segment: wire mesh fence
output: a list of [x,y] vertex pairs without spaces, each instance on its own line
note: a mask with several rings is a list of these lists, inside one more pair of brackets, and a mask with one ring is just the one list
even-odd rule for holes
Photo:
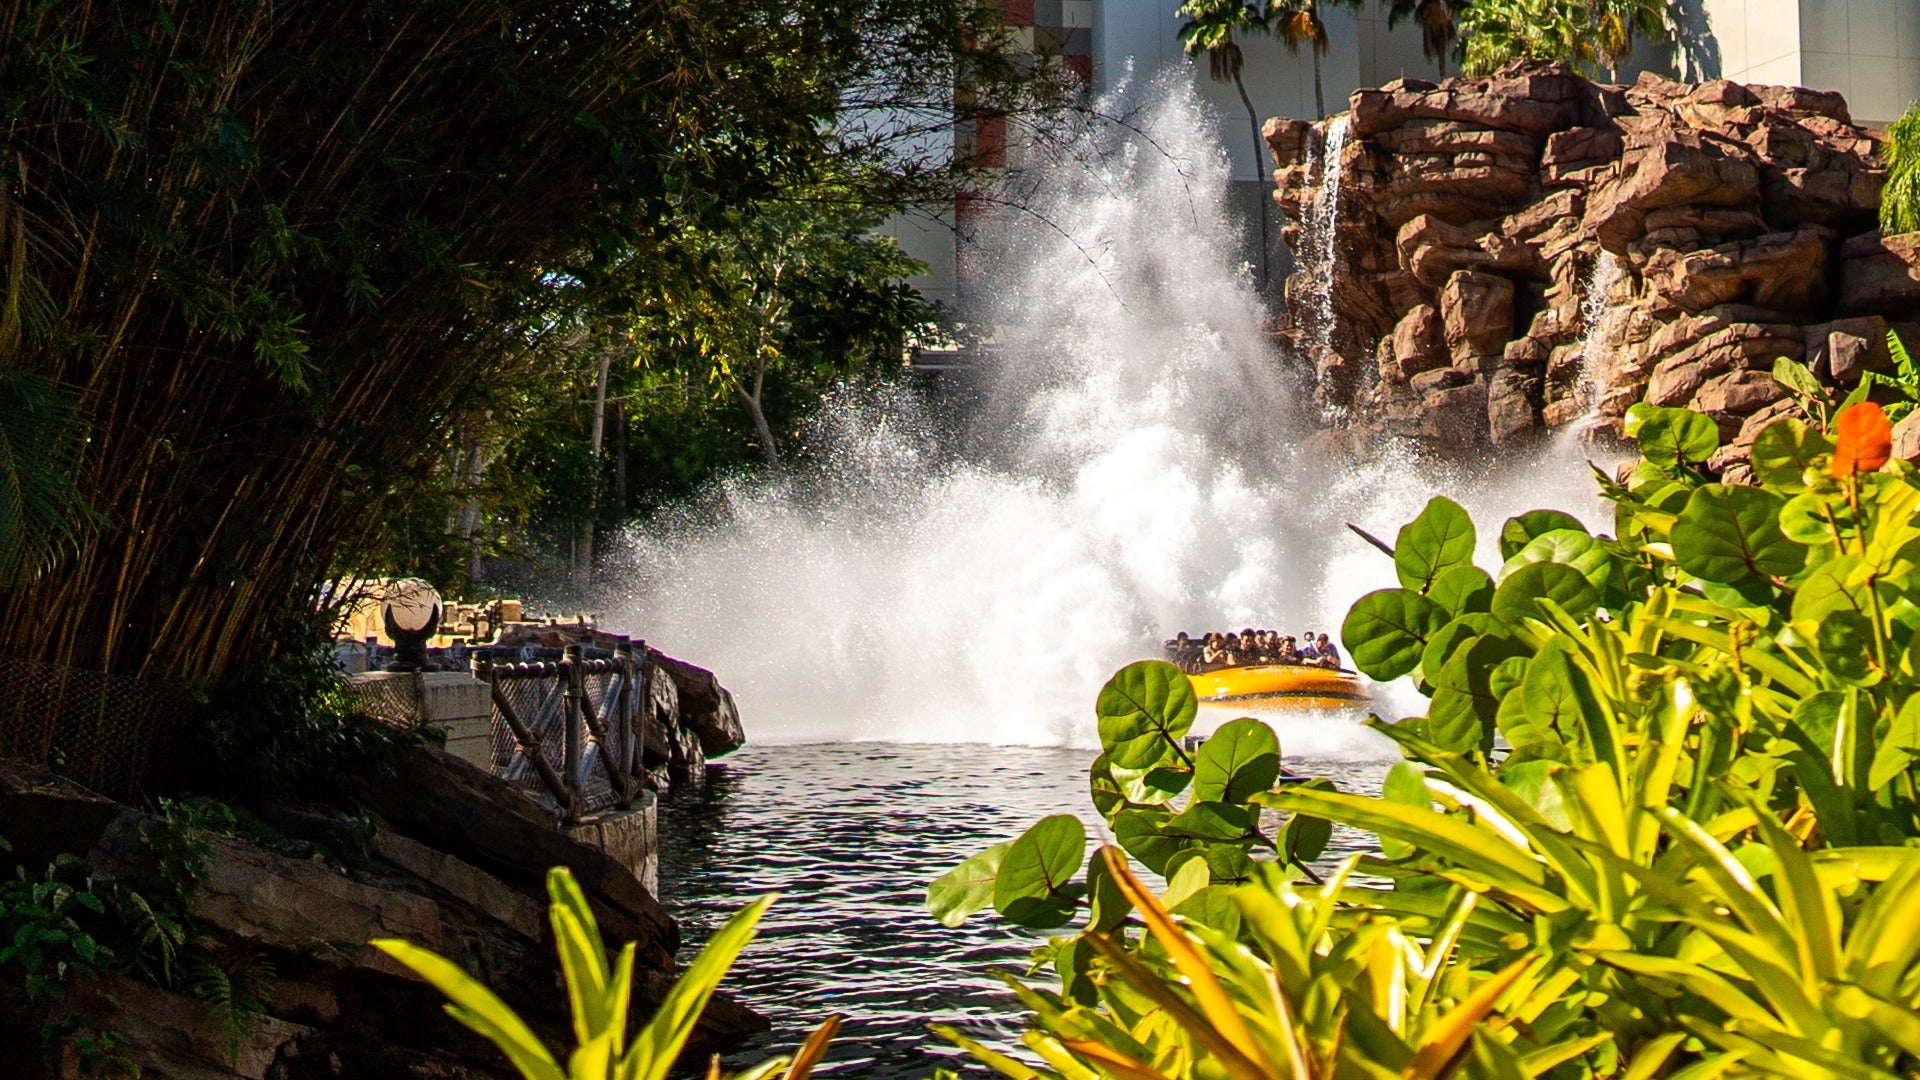
[[[538,742],[540,756],[565,779],[568,731],[565,717],[567,680],[559,676],[498,679],[498,686]],[[620,805],[623,796],[614,787],[602,755],[607,755],[617,773],[623,766],[620,730],[608,725],[606,739],[583,730],[577,775],[572,782],[581,795],[583,813],[595,813]],[[540,774],[498,708],[492,722],[495,773],[546,803],[555,802]],[[582,680],[588,706],[600,717],[607,717],[610,706],[616,705],[621,675],[616,670],[585,674]]]
[[49,768],[106,795],[133,800],[165,787],[170,775],[180,765],[175,751],[201,704],[187,689],[149,680],[16,658],[0,657],[0,757]]

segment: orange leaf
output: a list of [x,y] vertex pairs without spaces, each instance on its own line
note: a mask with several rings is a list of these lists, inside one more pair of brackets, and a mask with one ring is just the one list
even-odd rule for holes
[[1865,400],[1848,407],[1838,415],[1835,425],[1837,440],[1831,463],[1832,476],[1843,479],[1857,472],[1872,472],[1884,466],[1891,456],[1891,425],[1879,404]]

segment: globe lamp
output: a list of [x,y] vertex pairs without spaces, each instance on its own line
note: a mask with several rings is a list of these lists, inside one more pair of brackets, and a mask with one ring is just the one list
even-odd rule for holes
[[428,663],[427,644],[437,630],[442,613],[442,599],[436,590],[423,579],[409,578],[392,582],[384,589],[382,608],[384,628],[395,644],[394,658],[383,669],[392,672],[421,671]]

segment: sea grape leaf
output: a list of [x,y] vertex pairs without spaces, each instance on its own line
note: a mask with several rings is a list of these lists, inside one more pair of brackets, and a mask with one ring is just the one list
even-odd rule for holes
[[1834,610],[1826,614],[1817,625],[1816,644],[1828,672],[1844,682],[1857,685],[1870,685],[1879,681],[1880,673],[1873,663],[1874,634],[1872,624],[1868,617],[1854,611]]
[[[1402,760],[1392,767],[1383,781],[1382,798],[1388,801],[1416,807],[1423,810],[1431,809],[1431,798],[1423,771],[1410,761]],[[1383,835],[1379,837],[1384,855],[1390,859],[1404,858],[1414,853],[1415,849],[1410,843]]]
[[1544,509],[1530,511],[1508,519],[1503,525],[1499,538],[1499,549],[1503,561],[1510,559],[1535,538],[1550,532],[1565,530],[1584,532],[1586,528],[1579,520],[1561,511]]
[[1457,647],[1475,637],[1491,634],[1509,636],[1509,628],[1491,613],[1467,613],[1448,622],[1435,633],[1422,653],[1419,670],[1422,679],[1430,686],[1438,676],[1441,669]]
[[1161,832],[1161,825],[1172,816],[1163,808],[1122,810],[1111,819],[1115,841],[1127,852],[1154,873],[1164,875],[1170,859],[1181,852],[1198,847],[1195,841]]
[[1735,583],[1750,575],[1765,578],[1784,577],[1801,569],[1806,559],[1806,550],[1783,535],[1779,521],[1785,501],[1777,494],[1754,487],[1708,484],[1694,491],[1672,530],[1672,546],[1681,570],[1707,580]]
[[1719,427],[1707,416],[1689,409],[1648,406],[1643,402],[1628,411],[1629,425],[1634,423],[1636,410],[1646,409],[1638,417],[1638,423],[1627,432],[1635,438],[1645,459],[1662,468],[1676,468],[1684,463],[1695,465],[1706,462],[1720,446]]
[[[1594,702],[1584,674],[1572,660],[1572,644],[1557,636],[1550,640],[1530,662],[1520,689],[1520,695],[1527,722],[1556,741],[1583,752],[1592,750],[1587,721],[1598,719]],[[1518,745],[1513,732],[1508,732],[1508,739]]]
[[1809,574],[1796,591],[1791,610],[1793,621],[1818,621],[1836,610],[1865,615],[1871,606],[1870,586],[1866,582],[1867,573],[1858,555],[1844,555],[1825,563]]
[[1774,382],[1798,400],[1803,408],[1831,406],[1831,396],[1806,365],[1786,357],[1781,357],[1775,360],[1771,373]]
[[1169,861],[1166,874],[1167,886],[1160,898],[1164,907],[1173,908],[1208,886],[1211,882],[1211,873],[1203,856],[1197,851],[1183,853]]
[[1089,860],[1086,877],[1086,888],[1090,904],[1090,928],[1099,933],[1107,933],[1122,924],[1131,910],[1131,905],[1102,858],[1097,857]]
[[1503,580],[1496,590],[1491,612],[1503,621],[1516,625],[1524,618],[1546,620],[1546,613],[1535,601],[1549,598],[1570,614],[1579,617],[1589,613],[1599,602],[1599,593],[1586,576],[1573,567],[1553,562],[1538,562],[1524,565]]
[[1822,467],[1822,458],[1832,455],[1833,443],[1828,437],[1797,419],[1783,418],[1770,424],[1757,435],[1751,449],[1751,465],[1756,477],[1763,485],[1787,492],[1804,492],[1806,472]]
[[1435,578],[1426,595],[1431,600],[1451,614],[1458,615],[1473,612],[1485,612],[1489,610],[1494,584],[1491,578],[1484,570],[1471,565],[1449,567]]
[[1010,841],[997,844],[964,860],[958,865],[929,884],[925,903],[928,910],[945,926],[958,927],[969,916],[992,902],[998,872],[1004,856],[1011,845]]
[[[1491,689],[1492,670],[1509,657],[1523,654],[1520,645],[1511,639],[1495,636],[1481,636],[1457,648],[1434,682],[1433,701],[1428,713],[1429,735],[1432,741],[1443,749],[1461,753],[1490,751],[1499,701]],[[1583,584],[1577,573],[1568,570]]]
[[1412,670],[1418,664],[1429,639],[1449,620],[1445,610],[1428,598],[1408,589],[1383,589],[1367,594],[1354,604],[1343,623],[1341,635],[1354,665],[1370,678],[1383,681],[1397,678]]
[[1215,884],[1246,880],[1252,872],[1253,862],[1246,843],[1242,842],[1204,843],[1198,849],[1207,863]]
[[1049,929],[1066,925],[1072,918],[1079,893],[1074,881],[1081,869],[1086,849],[1085,827],[1072,815],[1058,814],[1042,818],[1011,843],[1001,860],[993,888],[993,903],[997,911],[1014,922],[1038,929]]
[[1915,762],[1920,760],[1920,694],[1910,695],[1895,717],[1885,735],[1878,741],[1869,771],[1868,786],[1876,792],[1914,767]]
[[1172,913],[1221,933],[1230,940],[1238,935],[1241,922],[1240,908],[1232,899],[1233,887],[1209,884],[1171,908]]
[[1332,834],[1332,823],[1326,819],[1297,813],[1288,818],[1276,837],[1275,842],[1286,862],[1304,866],[1321,857],[1330,842]]
[[1098,755],[1090,768],[1090,795],[1096,809],[1103,818],[1111,818],[1116,811],[1126,805],[1126,797],[1112,771],[1108,755],[1104,751]]
[[1528,563],[1553,562],[1570,566],[1579,571],[1598,589],[1604,589],[1613,572],[1613,556],[1606,542],[1595,538],[1582,531],[1556,530],[1538,536],[1504,564],[1501,573],[1503,579]]
[[1195,756],[1193,794],[1194,800],[1244,803],[1253,795],[1270,790],[1278,777],[1280,766],[1280,746],[1272,728],[1256,719],[1240,718],[1223,725],[1203,743]]
[[1535,760],[1510,762],[1499,770],[1500,782],[1529,804],[1550,823],[1559,829],[1571,831],[1572,827],[1561,787],[1552,780],[1553,774],[1561,768],[1555,761]]
[[1114,675],[1099,692],[1096,705],[1098,732],[1112,767],[1141,770],[1156,765],[1178,747],[1180,739],[1191,729],[1197,710],[1197,701],[1188,677],[1178,667],[1164,661],[1148,660],[1127,665]]
[[1127,769],[1109,766],[1109,772],[1120,791],[1129,802],[1141,805],[1160,805],[1170,802],[1187,788],[1192,779],[1192,774],[1189,770],[1163,763],[1144,769]]
[[1423,593],[1443,571],[1455,566],[1470,565],[1475,545],[1475,531],[1470,517],[1460,505],[1443,496],[1435,496],[1414,520],[1401,528],[1393,548],[1396,572],[1403,587]]
[[1245,838],[1251,830],[1252,808],[1224,802],[1195,800],[1162,826],[1162,831],[1169,834],[1203,840],[1220,841],[1235,841]]
[[1854,531],[1852,509],[1843,503],[1832,502],[1813,491],[1804,491],[1785,501],[1780,512],[1779,528],[1784,536],[1797,543],[1814,547],[1822,547],[1838,543],[1835,528],[1850,536]]

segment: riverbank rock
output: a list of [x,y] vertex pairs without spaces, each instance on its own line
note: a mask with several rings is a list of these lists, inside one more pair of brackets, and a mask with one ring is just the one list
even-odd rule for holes
[[[1804,361],[1836,387],[1856,385],[1863,371],[1888,369],[1884,331],[1920,320],[1920,234],[1885,237],[1874,231],[1882,182],[1878,133],[1853,124],[1840,95],[1790,87],[1676,83],[1646,74],[1632,86],[1598,85],[1559,63],[1521,62],[1483,79],[1403,80],[1353,94],[1348,114],[1317,123],[1275,119],[1264,130],[1276,162],[1274,199],[1294,219],[1329,202],[1317,185],[1339,174],[1333,268],[1302,267],[1298,277],[1333,280],[1334,331],[1317,333],[1284,319],[1280,333],[1321,369],[1343,367],[1367,377],[1318,381],[1319,396],[1362,432],[1415,439],[1452,452],[1522,440],[1541,430],[1582,421],[1613,431],[1637,401],[1694,408],[1713,417],[1730,439],[1782,397],[1767,374],[1780,355]],[[1340,169],[1323,160],[1329,144],[1342,144]],[[1328,139],[1333,125],[1345,125],[1346,139]]]
[[[490,1045],[445,1015],[442,996],[367,944],[374,937],[400,937],[432,949],[488,984],[552,1046],[570,1045],[571,1034],[547,917],[543,874],[551,864],[571,867],[609,940],[637,942],[636,1012],[657,1005],[673,982],[678,930],[638,878],[615,858],[560,831],[546,811],[502,781],[442,751],[421,747],[391,777],[364,793],[371,821],[322,808],[269,805],[254,808],[279,836],[276,842],[184,829],[154,813],[97,797],[40,770],[0,762],[0,821],[12,849],[0,854],[0,872],[39,874],[58,855],[78,860],[67,875],[164,896],[163,879],[194,865],[186,908],[196,953],[269,964],[274,974],[263,1012],[232,1025],[187,991],[192,982],[178,977],[169,988],[117,975],[72,984],[64,998],[31,1010],[0,1008],[0,1061],[9,1076],[79,1076],[82,1063],[72,1052],[49,1061],[38,1049],[41,1025],[74,1017],[123,1037],[115,1051],[152,1076],[216,1080],[311,1076],[508,1077],[514,1075]],[[767,1025],[757,1016],[722,994],[700,1021],[704,1044],[725,1048]]]

